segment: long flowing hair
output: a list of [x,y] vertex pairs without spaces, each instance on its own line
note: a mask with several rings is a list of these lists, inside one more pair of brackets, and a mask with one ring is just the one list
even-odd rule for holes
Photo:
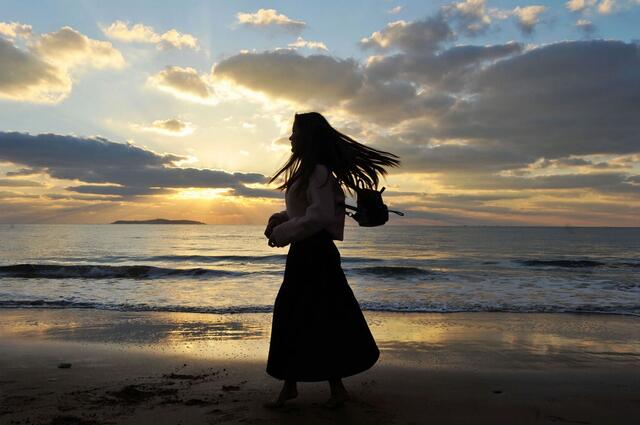
[[400,165],[399,157],[391,153],[375,149],[364,145],[333,128],[322,114],[315,112],[295,114],[294,125],[297,136],[296,147],[287,161],[268,182],[271,183],[284,173],[284,182],[276,189],[283,190],[289,189],[296,180],[302,180],[299,187],[303,189],[307,187],[316,164],[324,164],[330,171],[334,173],[339,183],[344,186],[351,195],[361,185],[371,189],[377,189],[379,182],[379,175],[386,176],[388,171],[383,167],[396,167]]

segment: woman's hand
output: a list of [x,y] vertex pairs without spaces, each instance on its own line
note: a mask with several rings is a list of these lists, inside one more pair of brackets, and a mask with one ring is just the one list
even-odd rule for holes
[[276,239],[270,238],[268,242],[268,245],[271,247],[281,247],[279,248],[286,246],[286,244],[284,244],[278,243]]
[[270,238],[272,232],[275,225],[274,223],[270,221],[267,226],[264,232],[264,235],[268,238]]
[[[265,234],[269,231],[268,240],[268,245],[271,247],[283,247],[289,244],[283,241],[282,235],[278,235],[279,231],[277,230],[279,229],[274,229],[278,226],[273,226],[270,230],[268,225]],[[284,222],[288,220],[281,220],[278,225]]]
[[268,222],[268,224],[264,232],[264,234],[267,238],[271,238],[271,234],[274,228],[278,225],[283,223],[287,221],[287,218],[279,214],[281,213],[276,213],[271,216]]

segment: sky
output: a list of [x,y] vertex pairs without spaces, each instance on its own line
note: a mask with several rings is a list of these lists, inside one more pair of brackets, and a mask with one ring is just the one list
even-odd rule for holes
[[135,1],[0,1],[0,223],[107,223],[120,219],[191,219],[213,224],[260,224],[285,207],[283,194],[266,182],[290,155],[289,137],[295,112],[320,111],[334,127],[364,144],[397,154],[403,163],[383,180],[385,203],[408,214],[391,218],[390,224],[572,226],[640,226],[640,0],[515,1],[511,0],[417,1]]

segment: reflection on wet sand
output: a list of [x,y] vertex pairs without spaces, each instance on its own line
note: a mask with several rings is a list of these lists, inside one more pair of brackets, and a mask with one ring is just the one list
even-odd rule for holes
[[[593,361],[607,360],[613,363],[639,362],[640,358],[640,330],[634,317],[606,315],[572,315],[570,320],[562,320],[567,314],[454,313],[381,313],[365,312],[369,324],[382,353],[382,361],[386,364],[433,367],[533,368],[546,368],[554,366],[587,366]],[[15,309],[3,311],[0,317],[0,335],[4,337],[73,341],[85,344],[116,344],[126,347],[206,358],[264,360],[267,354],[272,315],[260,313],[223,315],[213,314],[146,312],[127,312],[88,310]]]

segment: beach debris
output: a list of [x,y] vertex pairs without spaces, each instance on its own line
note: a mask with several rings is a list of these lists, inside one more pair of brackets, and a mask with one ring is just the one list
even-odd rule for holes
[[200,399],[194,398],[184,401],[184,405],[191,406],[204,406],[212,404],[216,404],[217,402],[208,401]]
[[97,422],[93,420],[87,420],[80,417],[72,416],[56,416],[51,419],[50,425],[97,425]]
[[57,367],[61,369],[67,369],[71,368],[72,364],[70,363],[66,363],[65,362],[58,364],[58,366]]
[[163,378],[174,379],[189,380],[193,380],[204,379],[210,375],[208,374],[201,374],[195,375],[185,374],[169,373],[171,374],[166,374],[162,375]]
[[173,396],[177,394],[178,390],[176,389],[146,389],[139,385],[128,385],[117,391],[107,393],[117,398],[121,401],[128,403],[138,403],[157,396]]

